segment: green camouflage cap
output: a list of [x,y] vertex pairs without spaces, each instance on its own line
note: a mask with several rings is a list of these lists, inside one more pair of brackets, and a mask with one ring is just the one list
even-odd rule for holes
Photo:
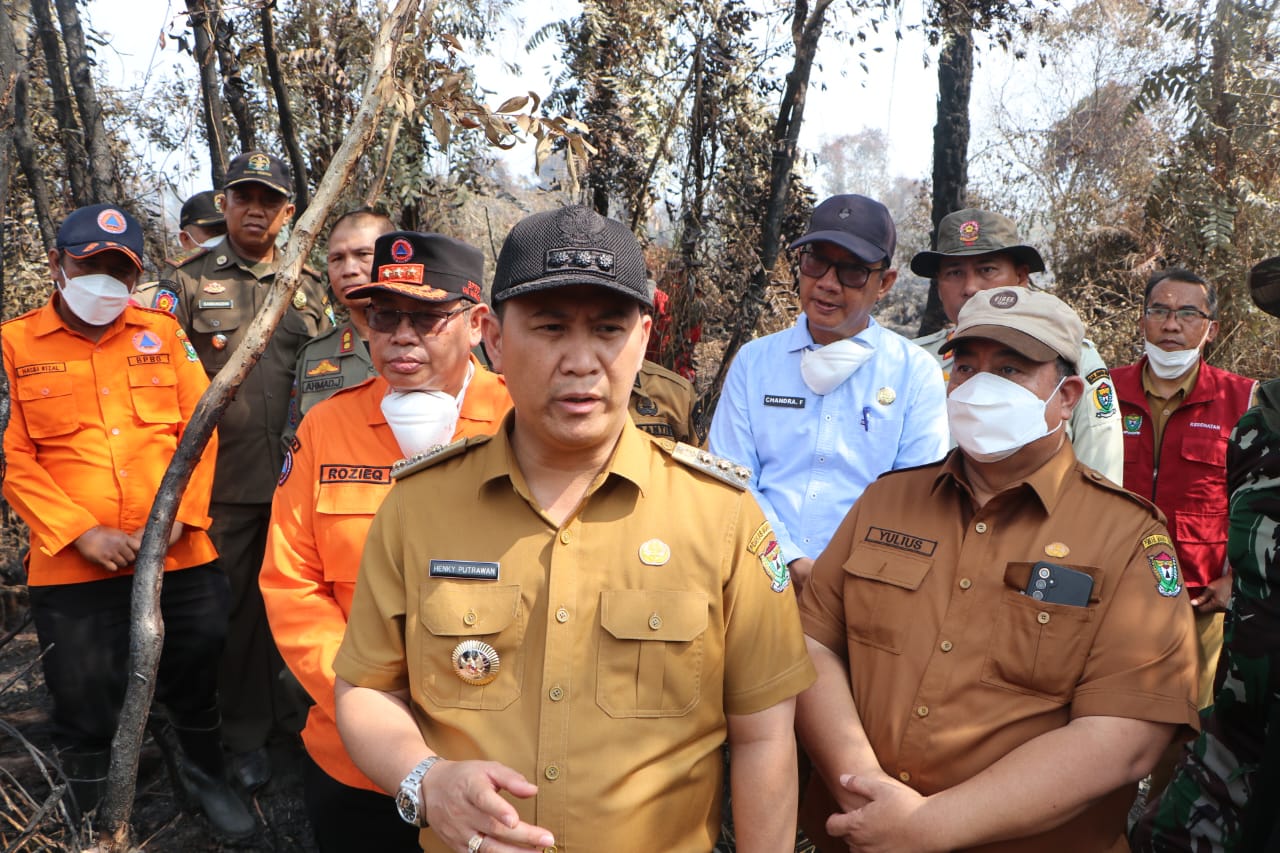
[[1027,265],[1032,273],[1042,272],[1046,269],[1042,257],[1035,248],[1021,243],[1015,223],[1007,217],[1000,214],[978,209],[968,208],[949,214],[939,223],[936,250],[917,253],[911,260],[910,269],[917,275],[927,278],[935,278],[943,257],[970,256],[1001,252],[1011,255],[1017,264]]

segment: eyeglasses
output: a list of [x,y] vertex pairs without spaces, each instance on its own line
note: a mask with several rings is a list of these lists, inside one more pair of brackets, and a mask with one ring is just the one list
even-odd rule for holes
[[1161,323],[1166,322],[1172,314],[1180,324],[1193,323],[1199,319],[1212,320],[1212,316],[1193,307],[1183,307],[1175,309],[1164,306],[1150,306],[1144,309],[1144,315],[1148,319],[1157,321]]
[[376,309],[370,305],[366,310],[366,315],[370,328],[381,333],[394,333],[400,328],[401,318],[407,318],[416,333],[422,336],[434,335],[442,332],[452,318],[468,311],[474,306],[467,305],[445,313],[430,311],[402,311],[391,309]]
[[861,264],[834,261],[815,253],[810,249],[801,249],[799,253],[799,268],[802,275],[817,279],[825,275],[831,267],[835,267],[837,280],[842,286],[855,289],[864,287],[872,273],[886,270],[888,266],[871,268]]

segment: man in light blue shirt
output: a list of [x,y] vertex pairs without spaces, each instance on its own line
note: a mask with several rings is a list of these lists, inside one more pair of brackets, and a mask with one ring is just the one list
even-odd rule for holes
[[838,195],[815,208],[808,231],[790,247],[799,250],[799,297],[803,312],[791,328],[745,344],[731,365],[710,431],[709,450],[753,470],[752,489],[770,521],[797,585],[803,584],[813,563],[864,488],[885,471],[931,463],[942,457],[949,447],[944,385],[934,359],[905,338],[877,324],[869,313],[892,287],[898,274],[891,266],[897,232],[886,207],[861,195]]

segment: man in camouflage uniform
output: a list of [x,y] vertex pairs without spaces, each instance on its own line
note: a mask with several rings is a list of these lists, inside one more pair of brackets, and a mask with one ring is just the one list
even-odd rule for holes
[[[271,638],[258,583],[275,487],[285,455],[280,436],[285,428],[297,354],[309,339],[332,324],[322,286],[316,273],[304,269],[301,283],[259,361],[245,379],[219,422],[219,447],[210,512],[213,522],[209,532],[231,584],[231,615],[219,679],[224,741],[232,752],[232,774],[246,790],[262,786],[271,776],[264,744],[274,728],[296,731],[302,724],[302,710],[294,693],[278,677],[284,666]],[[285,163],[255,150],[236,157],[227,168],[223,209],[228,230],[225,242],[186,257],[170,268],[155,290],[154,305],[172,310],[192,342],[209,377],[216,375],[237,348],[272,286],[281,255],[275,245],[279,232],[294,213],[292,179]]]
[[[1227,475],[1230,506],[1228,557],[1234,573],[1232,598],[1224,629],[1224,644],[1215,680],[1216,704],[1202,713],[1203,729],[1198,739],[1188,745],[1168,787],[1148,807],[1129,836],[1134,853],[1192,852],[1197,853],[1243,853],[1280,851],[1280,825],[1275,807],[1280,800],[1280,380],[1273,380],[1258,388],[1258,403],[1239,420],[1227,449]],[[1280,317],[1280,260],[1279,256],[1256,265],[1249,275],[1255,302],[1267,313]]]

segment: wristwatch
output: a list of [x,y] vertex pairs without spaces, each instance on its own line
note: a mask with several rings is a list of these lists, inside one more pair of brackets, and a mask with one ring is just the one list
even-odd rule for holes
[[436,754],[424,759],[414,767],[402,782],[395,798],[396,807],[401,818],[410,825],[422,827],[427,826],[425,805],[422,803],[420,783],[426,773],[442,758]]

